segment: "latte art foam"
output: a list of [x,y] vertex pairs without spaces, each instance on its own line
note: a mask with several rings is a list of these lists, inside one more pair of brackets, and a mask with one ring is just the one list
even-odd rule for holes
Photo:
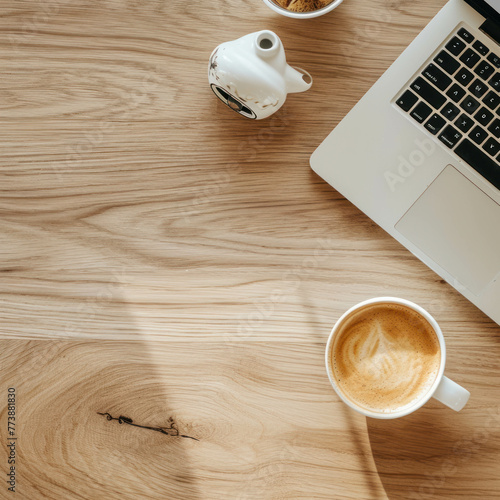
[[440,352],[439,341],[434,330],[427,320],[414,310],[398,304],[382,303],[367,306],[353,313],[343,324],[337,334],[331,353],[331,368],[342,393],[357,405],[374,412],[385,413],[399,411],[421,398],[431,387],[439,371],[440,363]]

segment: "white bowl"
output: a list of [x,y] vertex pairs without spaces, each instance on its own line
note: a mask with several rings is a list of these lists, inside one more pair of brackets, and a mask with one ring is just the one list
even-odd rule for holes
[[308,12],[296,12],[290,11],[284,8],[273,2],[273,0],[263,0],[266,5],[276,12],[287,17],[299,19],[308,19],[320,16],[325,14],[331,11],[337,7],[341,4],[343,0],[334,0],[323,8]]

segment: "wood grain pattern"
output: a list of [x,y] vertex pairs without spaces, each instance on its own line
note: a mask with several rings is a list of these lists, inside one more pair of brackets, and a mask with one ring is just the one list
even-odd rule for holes
[[[309,170],[308,156],[445,2],[347,0],[332,14],[309,21],[295,21],[274,15],[260,0],[166,1],[107,0],[27,1],[0,4],[0,177],[0,472],[7,472],[7,388],[17,388],[17,497],[25,499],[340,499],[495,499],[500,495],[500,425],[499,390],[500,328]],[[368,420],[348,410],[331,391],[323,364],[324,344],[332,324],[346,308],[366,298],[382,295],[403,296],[426,307],[442,325],[448,348],[447,373],[472,391],[469,406],[457,415],[433,401],[409,417],[391,423]],[[232,114],[213,97],[206,82],[207,59],[215,45],[264,28],[275,30],[283,40],[290,63],[305,67],[316,78],[310,92],[291,96],[273,119],[252,123]],[[199,441],[154,431],[171,427],[172,418],[178,431]],[[139,427],[107,419],[99,412],[130,419]],[[13,498],[2,482],[0,498]]]

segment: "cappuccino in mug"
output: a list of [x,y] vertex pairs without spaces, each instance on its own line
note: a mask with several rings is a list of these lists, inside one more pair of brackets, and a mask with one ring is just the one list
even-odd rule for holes
[[432,387],[440,371],[441,359],[440,342],[433,326],[417,311],[402,304],[388,302],[368,304],[354,311],[343,320],[338,327],[334,340],[331,344],[327,357],[331,374],[344,397],[355,405],[370,412],[387,414],[403,411],[424,397]]

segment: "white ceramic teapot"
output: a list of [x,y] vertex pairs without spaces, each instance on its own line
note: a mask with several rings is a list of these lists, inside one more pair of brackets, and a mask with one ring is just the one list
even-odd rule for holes
[[219,45],[213,52],[210,58],[208,73],[209,82],[214,94],[233,110],[246,117],[254,119],[263,119],[277,111],[284,103],[288,93],[302,92],[308,90],[312,84],[312,78],[308,72],[298,68],[294,69],[287,64],[284,48],[279,37],[272,31],[265,30],[244,36],[236,40]]

